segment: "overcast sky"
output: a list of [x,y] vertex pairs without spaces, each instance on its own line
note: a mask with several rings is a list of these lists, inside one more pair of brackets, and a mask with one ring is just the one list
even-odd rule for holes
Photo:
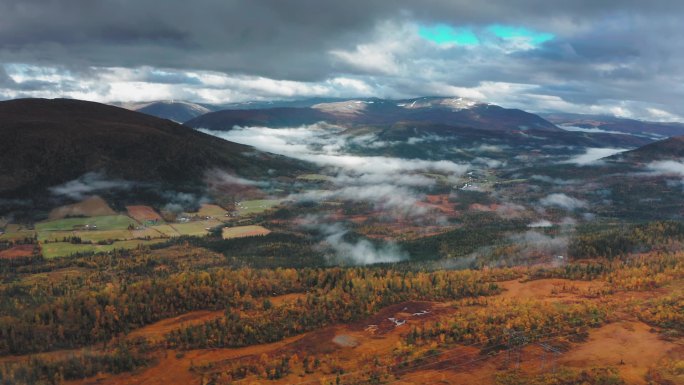
[[680,0],[422,0],[240,0],[1,0],[0,5],[0,97],[69,97],[106,102],[178,99],[200,102],[221,103],[249,100],[371,96],[397,98],[432,95],[461,96],[537,112],[552,111],[603,113],[656,120],[684,120],[684,1]]

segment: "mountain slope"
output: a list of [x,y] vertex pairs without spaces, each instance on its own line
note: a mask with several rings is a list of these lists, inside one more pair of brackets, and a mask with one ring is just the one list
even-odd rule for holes
[[193,119],[189,120],[185,124],[191,127],[198,128],[205,128],[215,130],[229,130],[236,126],[258,126],[279,127],[296,126],[316,123],[322,121],[328,121],[331,117],[327,114],[311,108],[280,107],[271,109],[233,110],[225,110],[209,113]]
[[173,122],[120,108],[96,103],[74,100],[19,99],[0,103],[0,172],[0,196],[28,197],[44,192],[46,188],[72,180],[88,172],[105,172],[109,176],[127,180],[160,183],[175,186],[199,183],[208,169],[217,167],[229,172],[244,176],[264,176],[270,170],[285,175],[303,164],[277,156],[258,152],[250,147],[233,143],[204,134]]
[[684,159],[684,136],[677,136],[653,143],[644,146],[631,151],[627,151],[611,158],[629,162],[634,162],[645,163],[654,161],[669,160],[679,160]]
[[524,130],[533,129],[551,131],[560,131],[555,125],[536,115],[515,109],[507,109],[493,105],[473,102],[458,98],[425,97],[416,99],[398,100],[366,99],[342,101],[316,104],[310,107],[239,110],[226,110],[210,113],[188,121],[188,126],[218,130],[230,130],[233,126],[264,125],[271,127],[282,127],[296,125],[312,124],[321,121],[349,127],[364,125],[388,125],[404,122],[415,122],[441,124],[490,130]]

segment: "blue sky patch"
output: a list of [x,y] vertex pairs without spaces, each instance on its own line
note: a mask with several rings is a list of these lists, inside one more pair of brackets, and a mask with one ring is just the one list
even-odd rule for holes
[[468,28],[455,28],[445,24],[438,24],[431,26],[419,26],[419,35],[423,38],[438,44],[455,44],[469,46],[475,46],[480,44],[480,42],[476,35]]

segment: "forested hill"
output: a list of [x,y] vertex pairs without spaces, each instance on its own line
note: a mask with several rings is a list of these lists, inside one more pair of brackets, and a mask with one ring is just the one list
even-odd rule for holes
[[269,169],[277,175],[291,173],[303,164],[279,156],[259,152],[250,147],[230,142],[198,132],[188,127],[166,120],[112,106],[85,101],[61,99],[21,99],[0,102],[0,196],[25,198],[44,192],[46,188],[72,180],[88,172],[104,172],[110,177],[142,182],[161,182],[172,185],[199,183],[207,169],[216,167],[243,176],[265,175]]

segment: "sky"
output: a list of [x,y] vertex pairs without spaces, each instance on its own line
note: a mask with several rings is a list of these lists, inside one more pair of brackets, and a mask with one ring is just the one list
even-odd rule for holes
[[315,97],[364,97],[403,98],[423,96],[459,96],[535,112],[557,111],[613,115],[659,121],[684,121],[684,0],[485,0],[356,0],[334,1],[310,0],[100,0],[3,0],[0,4],[0,99],[27,97],[66,97],[105,102],[135,102],[170,99],[219,104],[252,100],[299,99]]

